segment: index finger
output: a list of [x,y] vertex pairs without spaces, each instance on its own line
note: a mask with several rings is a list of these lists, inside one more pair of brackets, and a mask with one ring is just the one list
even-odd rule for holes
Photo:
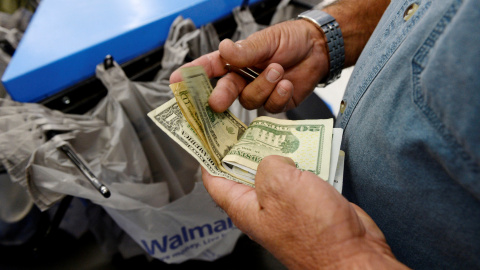
[[227,73],[225,66],[226,62],[222,59],[218,50],[207,54],[206,54],[198,58],[191,62],[187,63],[183,65],[172,73],[170,77],[170,83],[176,83],[182,81],[182,77],[181,75],[180,68],[194,66],[202,66],[206,73],[209,78],[218,77],[223,75]]

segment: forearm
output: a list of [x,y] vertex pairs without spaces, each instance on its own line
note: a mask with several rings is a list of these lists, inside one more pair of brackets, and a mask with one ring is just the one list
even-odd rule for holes
[[354,65],[363,49],[378,23],[380,19],[390,2],[390,0],[340,0],[322,9],[337,20],[341,29],[344,40],[345,52],[345,67]]

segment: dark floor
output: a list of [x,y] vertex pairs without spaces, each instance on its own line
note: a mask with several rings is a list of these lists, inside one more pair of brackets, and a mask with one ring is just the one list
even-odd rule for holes
[[244,235],[240,237],[234,250],[231,254],[212,262],[196,261],[190,261],[180,264],[166,264],[158,260],[149,261],[143,256],[136,257],[126,260],[122,259],[120,255],[115,255],[111,258],[106,256],[101,250],[93,236],[88,233],[77,240],[65,233],[59,232],[55,238],[51,240],[50,244],[37,254],[32,255],[31,250],[12,248],[0,248],[0,269],[5,270],[30,269],[41,270],[74,269],[91,270],[95,269],[110,270],[133,269],[192,269],[204,266],[210,270],[217,269],[286,269],[283,265],[278,262],[270,253]]

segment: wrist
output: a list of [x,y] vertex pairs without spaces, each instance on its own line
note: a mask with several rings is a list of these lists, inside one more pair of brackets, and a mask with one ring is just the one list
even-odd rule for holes
[[359,56],[377,25],[385,10],[388,6],[391,0],[363,0],[360,5],[357,1],[337,1],[321,10],[333,16],[337,21],[341,29],[344,40],[345,50],[345,68],[355,64]]
[[331,15],[323,11],[317,10],[309,10],[298,15],[298,19],[302,19],[312,24],[317,30],[319,32],[323,34],[323,38],[328,59],[328,74],[319,82],[325,86],[331,83],[339,78],[343,69],[345,60],[345,52],[342,34],[339,25]]
[[[302,39],[299,40],[306,45],[302,47],[308,48],[307,51],[301,51],[303,60],[302,67],[302,72],[308,74],[309,82],[308,86],[305,87],[313,90],[318,84],[318,82],[328,75],[329,69],[327,64],[329,60],[327,47],[326,38],[323,32],[318,30],[316,26],[306,20],[296,20],[287,22],[296,25],[292,28],[300,34]],[[298,31],[298,29],[302,29],[302,31]]]

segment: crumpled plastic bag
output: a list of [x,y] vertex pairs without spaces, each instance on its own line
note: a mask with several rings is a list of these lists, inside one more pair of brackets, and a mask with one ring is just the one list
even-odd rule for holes
[[199,167],[195,160],[176,144],[172,143],[171,139],[154,125],[154,123],[147,117],[147,113],[167,101],[171,99],[173,95],[170,89],[166,89],[159,84],[154,82],[131,82],[116,62],[113,62],[113,66],[107,68],[102,64],[97,65],[96,72],[97,76],[104,84],[108,88],[109,95],[119,102],[133,126],[146,156],[152,174],[152,178],[156,182],[164,182],[168,183],[169,191],[172,201],[182,197],[193,189],[194,181],[192,181],[192,177],[197,171]]
[[[89,113],[82,115],[65,114],[58,111],[51,110],[39,104],[21,103],[0,99],[0,160],[7,170],[12,180],[26,188],[30,196],[38,207],[42,210],[46,210],[67,194],[89,199],[98,204],[117,205],[121,197],[105,199],[93,187],[82,174],[58,147],[64,144],[69,144],[79,157],[83,158],[90,170],[114,192],[122,195],[121,189],[112,183],[116,182],[129,182],[141,185],[153,182],[146,158],[135,132],[119,104],[112,97],[108,97],[103,100]],[[53,130],[62,133],[48,140],[45,135],[48,130]],[[157,186],[159,192],[165,193],[166,186]]]

